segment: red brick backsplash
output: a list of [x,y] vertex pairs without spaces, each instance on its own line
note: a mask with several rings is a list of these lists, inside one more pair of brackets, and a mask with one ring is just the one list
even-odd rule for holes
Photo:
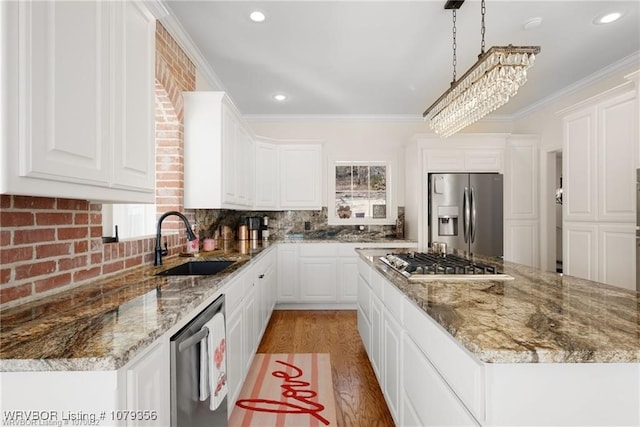
[[[100,206],[83,201],[54,198],[32,198],[20,196],[1,195],[0,200],[2,224],[0,232],[0,304],[17,303],[68,287],[84,283],[105,275],[116,274],[124,270],[152,263],[156,237],[103,244],[101,238],[101,220]],[[168,243],[171,255],[175,255],[184,250],[187,238],[182,230],[179,234],[171,234],[163,237]],[[42,221],[24,221],[25,214]]]

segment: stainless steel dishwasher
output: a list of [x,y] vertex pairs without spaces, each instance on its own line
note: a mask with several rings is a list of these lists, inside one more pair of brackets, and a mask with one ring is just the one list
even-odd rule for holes
[[227,396],[215,411],[209,410],[209,400],[199,401],[200,349],[202,340],[209,332],[202,327],[217,313],[224,313],[224,295],[221,295],[195,318],[171,338],[171,426],[176,427],[227,426]]

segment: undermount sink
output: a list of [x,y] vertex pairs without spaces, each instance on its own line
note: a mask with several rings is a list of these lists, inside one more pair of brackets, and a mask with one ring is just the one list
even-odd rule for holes
[[222,271],[235,262],[236,261],[190,261],[157,273],[156,276],[170,276],[199,275],[212,275]]

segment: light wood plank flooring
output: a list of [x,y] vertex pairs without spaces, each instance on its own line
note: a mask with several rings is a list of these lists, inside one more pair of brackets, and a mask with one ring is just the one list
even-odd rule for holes
[[333,386],[336,399],[337,422],[339,426],[393,426],[394,424],[357,330],[357,311],[275,310],[258,349],[259,353],[329,353],[331,361]]

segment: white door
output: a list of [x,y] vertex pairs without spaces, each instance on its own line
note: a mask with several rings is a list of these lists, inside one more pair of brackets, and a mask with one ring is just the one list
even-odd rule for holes
[[306,302],[336,302],[337,270],[337,260],[332,257],[300,257],[300,293],[301,301]]

